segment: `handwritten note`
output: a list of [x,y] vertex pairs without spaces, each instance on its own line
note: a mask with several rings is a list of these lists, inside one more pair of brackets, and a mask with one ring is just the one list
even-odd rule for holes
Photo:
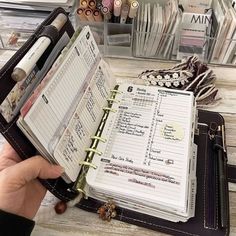
[[107,104],[107,98],[110,93],[110,89],[114,88],[115,82],[106,64],[101,58],[97,47],[89,27],[84,28],[67,53],[65,57],[57,66],[57,70],[49,73],[42,82],[37,91],[21,118],[19,125],[27,125],[27,127],[37,138],[34,144],[48,154],[47,158],[54,163],[58,163],[65,168],[65,178],[75,182],[81,167],[80,162],[84,160],[86,155],[85,149],[89,147],[91,143],[90,137],[94,135],[102,117],[103,112],[102,108]]
[[90,82],[90,83],[86,89],[83,96],[70,120],[70,121],[55,148],[54,153],[54,158],[58,161],[60,165],[64,167],[67,174],[72,181],[75,181],[78,176],[81,167],[80,163],[85,159],[86,154],[85,149],[91,145],[91,139],[90,137],[94,135],[97,129],[103,114],[103,107],[107,105],[107,97],[109,96],[111,87],[114,86],[114,81],[109,78],[109,73],[107,70],[107,66],[103,60],[98,65]]
[[[49,80],[46,75],[47,82],[42,81],[43,87],[36,93],[38,94],[36,100],[30,109],[25,115],[24,120],[27,125],[37,137],[38,140],[45,149],[52,155],[51,147],[50,146],[52,138],[56,135],[63,123],[64,126],[70,118],[71,112],[75,109],[76,105],[80,100],[89,82],[92,77],[91,72],[93,72],[100,58],[99,55],[99,51],[97,47],[93,48],[96,44],[90,30],[88,28],[84,28],[72,46],[62,62],[53,75]],[[48,73],[50,76],[50,71]]]
[[158,201],[183,210],[186,206],[188,168],[189,157],[192,141],[191,134],[192,130],[193,96],[191,93],[171,90],[159,89],[152,87],[122,84],[118,90],[124,92],[116,96],[116,100],[120,100],[120,104],[113,104],[113,108],[117,110],[117,114],[110,114],[107,121],[103,134],[107,139],[107,143],[99,143],[98,150],[104,153],[101,157],[95,156],[93,163],[99,167],[95,170],[89,170],[87,181],[92,188],[97,188],[106,190],[121,195],[135,196],[136,198],[149,200],[149,202],[154,202]]
[[184,131],[183,127],[178,124],[177,124],[173,122],[171,123],[167,123],[162,126],[161,131],[161,135],[166,139],[175,141],[178,140],[180,141],[181,140],[184,138]]

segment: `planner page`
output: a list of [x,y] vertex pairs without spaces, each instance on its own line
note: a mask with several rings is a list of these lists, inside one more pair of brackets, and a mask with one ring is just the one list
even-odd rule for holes
[[105,143],[100,142],[96,150],[103,153],[100,156],[96,154],[93,158],[93,163],[97,168],[90,168],[86,180],[89,186],[97,191],[108,192],[128,198],[137,200],[145,204],[146,201],[155,205],[167,206],[171,209],[180,211],[186,213],[188,191],[189,163],[192,155],[193,133],[194,122],[193,115],[195,106],[193,93],[189,92],[152,87],[122,84],[118,90],[123,92],[116,95],[116,103],[113,104],[112,108],[114,112],[110,112],[101,137],[108,141]]
[[[38,96],[35,102],[26,114],[24,114],[24,121],[32,131],[42,145],[51,155],[54,150],[50,147],[53,137],[57,134],[58,130],[63,125],[65,126],[72,113],[75,109],[91,79],[95,69],[100,60],[100,54],[90,30],[88,27],[84,27],[82,31],[70,49],[66,57],[54,75],[50,79],[42,90],[37,92]],[[42,84],[45,83],[43,79]]]
[[26,109],[21,114],[18,124],[20,128],[40,153],[52,163],[59,164],[65,169],[65,173],[63,177],[66,182],[75,181],[78,176],[81,167],[80,162],[84,161],[87,153],[85,149],[89,147],[91,142],[91,138],[95,133],[102,117],[103,113],[103,108],[107,103],[107,98],[109,97],[110,91],[115,85],[115,80],[110,72],[109,68],[103,59],[101,59],[99,52],[89,27],[84,27],[65,58],[54,74],[48,78],[46,82],[42,82],[44,85],[36,93],[36,97],[33,101],[31,106],[25,105]]
[[75,181],[78,176],[79,172],[81,168],[81,164],[85,159],[87,153],[85,150],[90,146],[91,142],[91,138],[95,133],[102,118],[103,112],[103,107],[105,107],[107,103],[107,98],[109,97],[110,91],[115,85],[115,80],[112,79],[112,75],[109,73],[109,69],[106,63],[102,60],[101,60],[83,96],[62,135],[54,150],[54,157],[59,164],[65,168],[65,173],[69,176],[70,180]]

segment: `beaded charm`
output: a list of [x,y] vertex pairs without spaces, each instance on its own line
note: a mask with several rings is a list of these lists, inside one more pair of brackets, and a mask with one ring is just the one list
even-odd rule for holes
[[62,214],[66,211],[67,207],[67,206],[66,202],[61,201],[59,202],[55,205],[55,210],[57,214]]
[[117,214],[115,208],[116,207],[114,203],[113,202],[109,200],[109,201],[100,207],[97,212],[98,213],[100,218],[105,221],[109,221],[113,218],[116,217]]

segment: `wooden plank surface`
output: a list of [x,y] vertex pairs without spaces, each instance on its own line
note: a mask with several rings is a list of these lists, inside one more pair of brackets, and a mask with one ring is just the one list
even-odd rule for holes
[[[44,235],[53,236],[60,236],[64,235],[71,236],[84,235],[88,236],[101,235],[105,236],[116,235],[135,236],[133,235],[157,236],[164,235],[164,234],[129,224],[113,220],[109,223],[101,221],[96,214],[91,213],[75,208],[70,208],[62,215],[57,215],[45,223],[41,223],[35,226],[32,236],[40,236]],[[210,110],[220,112],[225,119],[226,125],[226,137],[229,162],[236,165],[236,68],[213,66],[212,67],[217,76],[216,84],[222,99],[218,105],[209,109]],[[148,60],[134,60],[110,58],[107,61],[119,83],[122,82],[132,81],[143,71],[149,69],[156,69],[167,68],[173,65],[173,63]],[[230,192],[230,222],[231,228],[230,235],[236,235],[236,192]],[[236,189],[235,185],[230,185],[231,189]]]

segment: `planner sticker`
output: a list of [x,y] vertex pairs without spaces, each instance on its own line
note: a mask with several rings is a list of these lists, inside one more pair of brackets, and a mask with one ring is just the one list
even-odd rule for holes
[[184,138],[184,130],[182,126],[178,124],[173,122],[174,123],[166,123],[161,127],[160,132],[162,137],[167,140],[180,141]]

